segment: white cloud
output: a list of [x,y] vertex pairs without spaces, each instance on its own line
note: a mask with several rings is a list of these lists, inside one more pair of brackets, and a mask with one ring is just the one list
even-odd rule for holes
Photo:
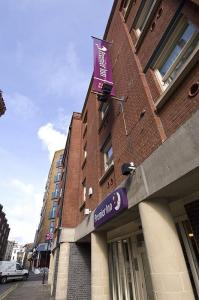
[[[9,240],[14,240],[22,244],[29,242],[33,242],[34,240],[35,233],[39,223],[39,219],[41,208],[43,201],[43,191],[37,191],[33,185],[29,183],[24,182],[16,178],[14,178],[5,183],[0,182],[2,193],[2,198],[3,210],[6,214],[9,225],[11,229],[9,237]],[[7,189],[4,189],[6,185]]]
[[34,102],[28,97],[20,93],[16,92],[11,95],[9,95],[9,94],[5,96],[7,105],[9,111],[13,112],[15,115],[19,116],[25,120],[29,119],[35,116],[36,113],[38,113],[38,109]]
[[22,192],[27,193],[29,194],[33,192],[33,185],[31,184],[26,184],[23,182],[17,179],[12,179],[10,185],[10,186],[18,189]]
[[65,147],[66,139],[66,135],[62,133],[55,129],[53,124],[52,123],[48,123],[40,127],[37,133],[39,138],[42,142],[45,148],[47,148],[49,152],[49,157],[51,161],[52,159],[55,151],[62,149]]

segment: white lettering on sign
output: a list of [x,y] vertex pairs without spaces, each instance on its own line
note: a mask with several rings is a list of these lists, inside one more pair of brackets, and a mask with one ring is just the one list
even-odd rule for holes
[[112,203],[108,203],[110,204],[107,204],[105,208],[102,209],[99,213],[95,215],[95,221],[99,221],[101,219],[106,215],[112,212],[113,208]]
[[105,78],[106,78],[106,74],[107,70],[105,69],[100,68],[100,76],[104,77]]
[[107,76],[106,74],[108,70],[107,69],[106,61],[105,57],[107,49],[104,45],[101,49],[98,44],[96,44],[98,49],[98,57],[100,68],[100,76],[106,78]]

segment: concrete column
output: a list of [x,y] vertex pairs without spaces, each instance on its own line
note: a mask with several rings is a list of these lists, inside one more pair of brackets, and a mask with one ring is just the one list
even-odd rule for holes
[[105,234],[97,233],[92,233],[91,236],[91,299],[94,300],[108,300],[110,299],[109,292],[109,277],[108,260],[108,256],[107,241],[106,236]]
[[51,285],[52,283],[52,278],[54,266],[54,257],[53,253],[51,253],[50,258],[49,268],[48,277],[48,284]]
[[193,293],[184,257],[181,246],[175,226],[167,201],[163,200],[155,201],[147,201],[139,203],[139,208],[148,257],[151,271],[151,275],[153,287],[153,291],[155,295],[155,300],[195,300]]
[[59,258],[58,265],[57,281],[56,288],[55,300],[66,300],[67,295],[68,277],[68,273],[69,257],[70,247],[69,243],[61,243],[60,246]]

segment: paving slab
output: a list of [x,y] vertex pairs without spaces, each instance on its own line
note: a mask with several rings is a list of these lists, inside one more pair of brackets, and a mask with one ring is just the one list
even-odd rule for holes
[[21,282],[14,291],[9,294],[5,299],[6,300],[48,300],[52,299],[50,296],[50,289],[49,285],[45,284],[43,284],[39,281],[28,281],[24,282]]

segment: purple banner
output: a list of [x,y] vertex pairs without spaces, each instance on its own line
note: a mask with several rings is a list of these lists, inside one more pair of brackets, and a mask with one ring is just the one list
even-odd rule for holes
[[102,203],[96,208],[94,215],[94,227],[96,228],[105,223],[114,217],[119,214],[124,210],[128,208],[128,202],[127,193],[125,188],[119,188],[112,193],[104,199]]
[[[101,92],[102,90],[103,83],[107,83],[113,86],[112,71],[109,52],[110,43],[106,42],[106,41],[95,38],[93,38],[94,52],[94,75],[93,86],[93,90],[97,92]],[[112,97],[114,94],[115,96],[114,89],[112,89],[111,93]]]

